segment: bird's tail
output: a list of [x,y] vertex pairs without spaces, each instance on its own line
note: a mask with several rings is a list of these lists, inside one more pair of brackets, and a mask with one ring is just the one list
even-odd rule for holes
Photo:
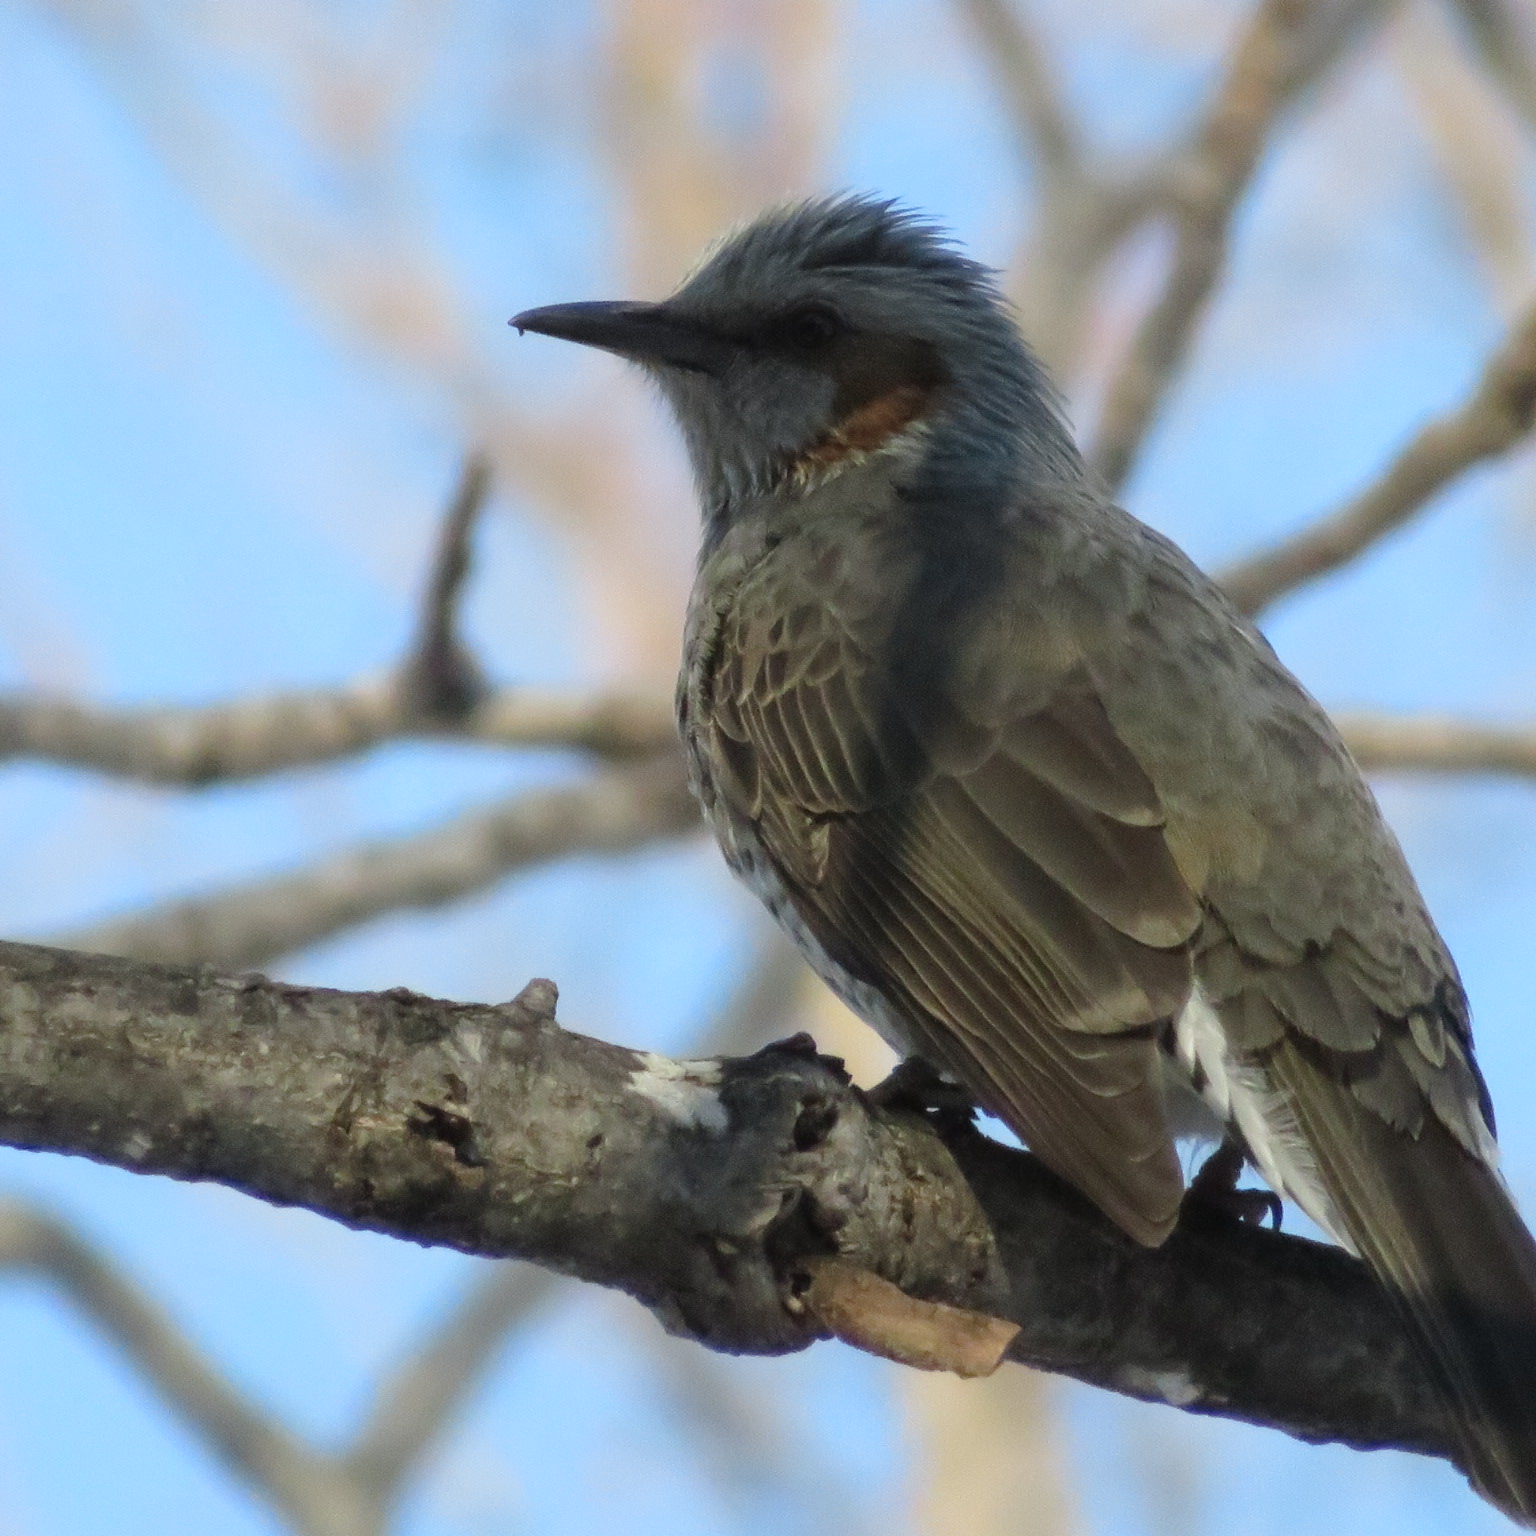
[[1345,1235],[1396,1299],[1444,1384],[1463,1469],[1478,1492],[1523,1526],[1536,1527],[1536,1244],[1497,1173],[1465,1150],[1429,1112],[1417,1137],[1396,1129],[1363,1108],[1348,1087],[1330,1078],[1294,1049],[1281,1049],[1277,1072]]

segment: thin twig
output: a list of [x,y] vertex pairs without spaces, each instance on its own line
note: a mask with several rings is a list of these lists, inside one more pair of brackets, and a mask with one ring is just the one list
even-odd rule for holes
[[41,694],[0,695],[0,760],[25,758],[82,768],[140,782],[198,787],[254,778],[358,755],[388,741],[427,738],[461,739],[505,746],[573,748],[620,760],[664,752],[676,742],[671,710],[663,700],[631,696],[487,686],[482,670],[459,635],[459,607],[471,566],[470,539],[491,487],[491,467],[482,455],[470,455],[446,514],[423,598],[416,642],[393,672],[334,687],[258,696],[205,706],[114,709]]
[[1425,425],[1375,481],[1349,503],[1270,549],[1217,573],[1217,579],[1243,612],[1253,615],[1300,586],[1345,565],[1414,516],[1437,491],[1475,465],[1509,451],[1529,433],[1536,418],[1536,305],[1531,306],[1487,365],[1475,391],[1459,408]]
[[1109,389],[1089,458],[1111,491],[1122,485],[1160,404],[1182,362],[1225,263],[1232,216],[1251,179],[1280,114],[1288,102],[1303,56],[1302,45],[1319,0],[1263,0],[1233,51],[1224,78],[1180,168],[1173,251],[1164,287],[1143,321]]
[[399,690],[406,709],[422,720],[457,721],[467,717],[488,691],[483,672],[459,634],[459,602],[472,565],[470,537],[492,486],[491,465],[482,454],[470,455],[440,532],[438,547],[424,596],[417,646],[399,671]]
[[66,947],[172,963],[209,963],[233,970],[260,966],[390,911],[443,905],[487,888],[513,871],[577,853],[619,853],[700,827],[699,814],[685,785],[679,758],[669,756],[599,773],[573,785],[525,793],[410,836],[357,846],[291,873],[244,882],[203,897],[179,900],[70,932],[57,940]]

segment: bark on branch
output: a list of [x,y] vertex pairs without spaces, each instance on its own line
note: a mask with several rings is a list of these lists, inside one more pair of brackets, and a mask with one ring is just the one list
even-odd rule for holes
[[0,944],[0,1140],[187,1179],[212,1179],[279,1203],[301,1205],[351,1225],[492,1256],[517,1256],[637,1296],[671,1328],[719,1349],[766,1353],[800,1349],[826,1331],[806,1303],[818,1259],[831,1255],[889,1281],[911,1297],[992,1314],[1019,1324],[1011,1356],[1139,1397],[1274,1426],[1304,1438],[1449,1454],[1436,1398],[1386,1300],[1360,1265],[1337,1249],[1226,1223],[1184,1225],[1161,1251],[1140,1250],[1031,1157],[907,1111],[875,1107],[803,1039],[744,1058],[681,1063],[575,1035],[554,1023],[554,987],[539,981],[505,1006],[450,1004],[402,992],[347,994],[21,945]]

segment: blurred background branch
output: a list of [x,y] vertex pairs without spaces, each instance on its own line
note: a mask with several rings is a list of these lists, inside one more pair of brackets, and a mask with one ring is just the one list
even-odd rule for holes
[[528,1319],[559,1282],[548,1272],[515,1263],[486,1264],[483,1276],[379,1388],[374,1409],[363,1421],[354,1444],[338,1454],[312,1447],[244,1395],[118,1266],[58,1216],[13,1201],[0,1205],[0,1266],[54,1284],[154,1387],[163,1400],[216,1455],[300,1536],[375,1536],[387,1528],[392,1506],[510,1332]]
[[257,967],[391,911],[439,906],[476,894],[514,871],[575,854],[616,854],[700,828],[699,812],[683,781],[676,753],[654,762],[607,770],[573,786],[530,792],[400,839],[374,841],[321,859],[307,868],[155,907],[53,937],[58,946],[175,964],[206,963],[237,970]]

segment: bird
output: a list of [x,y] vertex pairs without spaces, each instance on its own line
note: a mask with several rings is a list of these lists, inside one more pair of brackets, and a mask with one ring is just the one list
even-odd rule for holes
[[846,192],[776,207],[724,237],[665,301],[560,303],[515,315],[513,327],[606,350],[642,367],[670,406],[687,449],[702,514],[701,548],[685,631],[676,707],[691,783],[727,860],[840,998],[898,1050],[959,1087],[1140,1244],[1160,1245],[1177,1225],[1186,1195],[1177,1141],[1204,1124],[1379,1277],[1440,1382],[1464,1471],[1481,1494],[1523,1525],[1536,1525],[1536,1247],[1498,1171],[1492,1103],[1474,1058],[1467,994],[1401,850],[1338,730],[1257,629],[1174,543],[1118,507],[1082,459],[1053,385],[1023,338],[996,277],[933,222],[892,199]]

